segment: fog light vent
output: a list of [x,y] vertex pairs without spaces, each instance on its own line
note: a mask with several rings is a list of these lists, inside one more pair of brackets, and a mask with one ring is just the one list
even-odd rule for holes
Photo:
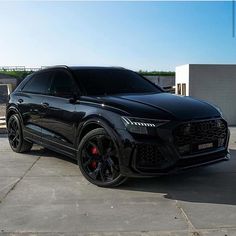
[[190,145],[188,144],[181,146],[178,147],[180,154],[184,154],[190,152]]
[[218,140],[218,147],[220,147],[224,146],[225,140],[226,139],[221,138],[219,139]]

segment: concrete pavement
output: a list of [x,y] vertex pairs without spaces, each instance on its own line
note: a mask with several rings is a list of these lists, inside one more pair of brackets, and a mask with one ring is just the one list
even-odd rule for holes
[[17,154],[12,152],[4,135],[0,136],[0,235],[59,235],[122,236],[154,235],[167,236],[204,235],[225,236],[236,235],[236,128],[231,128],[230,146],[232,157],[230,161],[221,163],[211,166],[195,169],[181,174],[156,178],[136,179],[131,179],[120,187],[113,189],[105,189],[97,187],[87,182],[81,174],[75,162],[63,156],[46,150],[37,146],[28,154]]

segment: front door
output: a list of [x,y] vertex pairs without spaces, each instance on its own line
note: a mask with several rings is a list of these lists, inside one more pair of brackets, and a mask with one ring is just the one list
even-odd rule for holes
[[44,96],[49,93],[48,87],[50,88],[52,77],[52,72],[41,72],[43,73],[38,73],[33,76],[26,84],[21,91],[17,93],[17,97],[18,101],[17,100],[19,110],[22,115],[23,121],[23,131],[26,137],[33,138],[40,142],[41,136],[41,116],[44,112],[44,108],[42,104]]
[[75,154],[74,143],[75,132],[76,118],[76,106],[69,101],[73,98],[73,94],[77,91],[77,86],[75,82],[73,77],[67,71],[62,69],[58,69],[54,73],[52,85],[50,91],[50,96],[45,96],[43,102],[44,107],[46,108],[41,120],[42,128],[42,138],[45,143],[52,146],[56,149],[62,149],[66,154],[73,155]]

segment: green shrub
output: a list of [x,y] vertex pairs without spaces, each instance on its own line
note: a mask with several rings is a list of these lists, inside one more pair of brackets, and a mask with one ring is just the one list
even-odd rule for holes
[[32,71],[14,71],[0,70],[0,71],[1,74],[5,74],[22,80],[23,79],[28,75],[34,72]]
[[138,73],[144,76],[175,76],[175,72],[169,71],[147,71],[139,70]]

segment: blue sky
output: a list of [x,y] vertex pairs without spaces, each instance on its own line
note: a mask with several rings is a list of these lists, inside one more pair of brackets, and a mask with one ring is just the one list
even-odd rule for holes
[[236,63],[236,38],[232,38],[232,1],[226,2],[0,2],[0,66],[9,65],[25,65],[29,67],[60,64],[75,65],[105,65],[122,66],[136,70],[174,70],[175,66],[190,63]]

